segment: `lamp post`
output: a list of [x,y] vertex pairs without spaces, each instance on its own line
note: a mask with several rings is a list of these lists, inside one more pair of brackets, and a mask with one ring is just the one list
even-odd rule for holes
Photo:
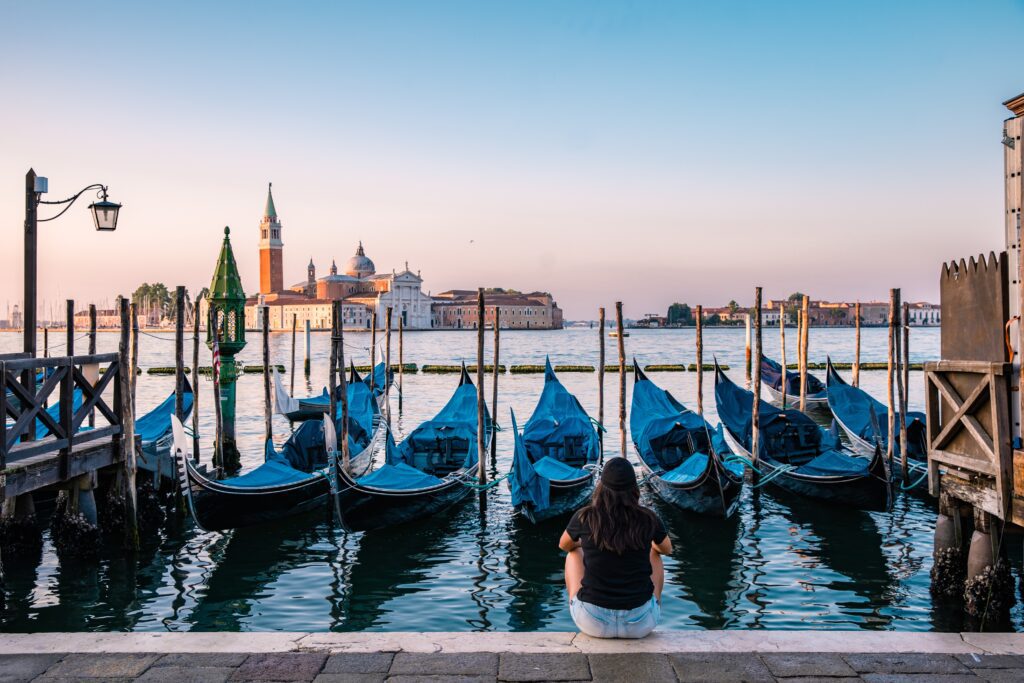
[[[25,196],[24,255],[24,307],[23,316],[24,338],[24,351],[34,357],[36,356],[36,344],[37,245],[37,231],[38,223],[52,221],[64,214],[82,194],[90,190],[97,190],[98,201],[91,203],[88,208],[93,212],[94,225],[97,231],[115,231],[121,205],[107,200],[107,186],[100,184],[89,185],[67,199],[52,201],[42,200],[42,195],[48,192],[48,179],[37,175],[31,168],[26,175]],[[39,219],[37,213],[39,204],[65,206],[57,214],[48,218]]]

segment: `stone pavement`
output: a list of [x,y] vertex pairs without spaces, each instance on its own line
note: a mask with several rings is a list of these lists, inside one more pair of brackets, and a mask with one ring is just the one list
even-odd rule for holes
[[[600,641],[573,634],[482,634],[390,633],[332,634],[199,633],[193,634],[0,634],[0,681],[34,681],[38,683],[122,681],[189,683],[252,681],[312,681],[317,683],[539,681],[620,681],[638,683],[649,681],[718,682],[738,681],[796,683],[819,681],[911,682],[1024,681],[1024,634],[915,634],[887,633],[865,637],[864,632],[719,632],[666,632],[641,641]],[[825,646],[810,651],[807,646],[816,642]]]
[[345,683],[450,681],[458,683],[549,681],[639,682],[652,681],[678,681],[700,683],[744,681],[759,682],[800,683],[816,681],[893,683],[902,681],[941,682],[1024,681],[1024,655],[819,653],[614,653],[596,654],[568,653],[328,653],[290,652],[253,654],[237,653],[93,653],[0,655],[0,681],[34,681],[38,683],[59,683],[66,681],[165,683],[222,683],[238,681],[300,681],[320,683]]

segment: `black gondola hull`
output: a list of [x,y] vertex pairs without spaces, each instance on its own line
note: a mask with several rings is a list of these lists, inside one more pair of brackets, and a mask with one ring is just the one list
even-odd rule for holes
[[739,496],[742,490],[743,481],[741,477],[734,476],[724,470],[715,457],[709,457],[706,470],[698,479],[684,484],[668,481],[654,474],[648,465],[640,458],[641,466],[647,482],[658,497],[674,507],[699,514],[727,518],[734,514],[739,506]]
[[217,531],[255,525],[310,510],[325,504],[329,496],[329,480],[324,476],[319,476],[292,486],[254,488],[250,491],[239,487],[225,487],[201,477],[190,476],[192,507],[197,523],[205,530]]
[[[892,492],[884,461],[880,453],[876,452],[870,462],[867,474],[859,476],[811,476],[787,472],[772,477],[768,484],[791,493],[845,506],[871,511],[884,511],[889,509]],[[776,461],[763,458],[757,464],[765,479],[775,474],[776,469],[781,465]],[[750,453],[740,443],[734,434],[727,427],[724,432],[729,445],[735,452],[750,457]]]
[[[471,493],[472,489],[457,480],[448,481],[444,485],[417,491],[390,491],[359,486],[343,473],[338,475],[338,510],[344,528],[353,531],[366,531],[400,524],[439,513],[456,504]],[[467,473],[467,479],[475,480],[475,467]]]
[[571,481],[549,481],[549,507],[537,510],[530,504],[523,504],[516,507],[517,511],[532,523],[536,524],[551,519],[573,513],[588,502],[593,492],[594,486],[594,475]]

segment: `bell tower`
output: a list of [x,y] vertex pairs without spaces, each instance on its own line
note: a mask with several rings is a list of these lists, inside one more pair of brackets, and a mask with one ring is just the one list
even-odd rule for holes
[[272,183],[269,183],[264,215],[260,224],[260,287],[259,292],[264,295],[283,291],[283,242],[281,236],[281,224],[277,215],[272,194]]

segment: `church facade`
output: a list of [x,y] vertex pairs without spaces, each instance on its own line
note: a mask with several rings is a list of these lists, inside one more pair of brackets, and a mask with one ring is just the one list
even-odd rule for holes
[[260,224],[260,292],[246,302],[246,326],[253,330],[262,328],[261,307],[267,306],[270,329],[275,331],[291,329],[293,318],[298,327],[303,328],[307,319],[314,330],[330,328],[333,301],[342,301],[342,326],[348,330],[370,329],[375,313],[378,328],[384,328],[387,307],[392,308],[392,327],[397,329],[400,319],[405,329],[429,329],[432,325],[432,298],[422,291],[422,279],[419,273],[410,271],[407,261],[403,270],[377,274],[375,264],[366,254],[361,241],[341,273],[333,260],[327,275],[317,278],[315,262],[311,259],[307,267],[306,280],[285,289],[283,282],[283,246],[282,225],[275,206],[271,186],[268,191],[264,214]]

